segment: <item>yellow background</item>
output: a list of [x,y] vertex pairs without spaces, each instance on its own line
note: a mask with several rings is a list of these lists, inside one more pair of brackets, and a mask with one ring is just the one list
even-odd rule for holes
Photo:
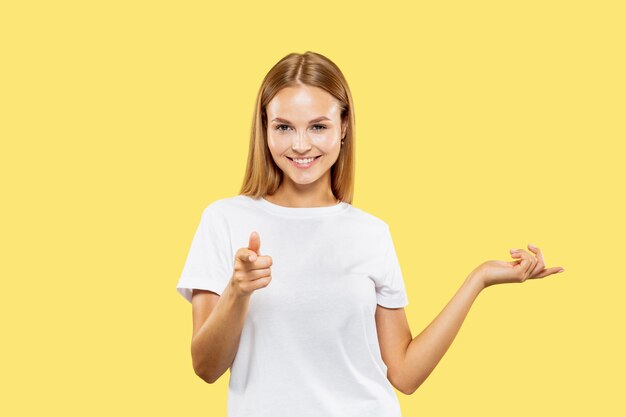
[[190,360],[191,307],[175,290],[202,209],[216,199],[236,195],[243,178],[255,95],[266,72],[287,53],[310,50],[324,54],[338,64],[349,81],[357,108],[357,172],[354,205],[389,222],[411,302],[406,310],[414,337],[438,314],[473,268],[487,259],[511,260],[508,249],[533,243],[542,249],[548,266],[563,266],[566,272],[539,280],[489,287],[477,298],[452,346],[424,384],[410,397],[398,392],[404,416],[485,416],[624,415],[624,320],[624,159],[625,121],[624,8],[619,1],[415,2],[242,2],[16,1],[0,5],[0,116],[2,195],[2,397],[0,415],[187,415],[226,416],[228,373],[212,386],[195,376]]

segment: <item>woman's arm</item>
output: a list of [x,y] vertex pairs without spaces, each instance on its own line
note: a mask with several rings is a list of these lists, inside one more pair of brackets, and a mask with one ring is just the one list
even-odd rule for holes
[[[273,261],[270,255],[260,255],[260,235],[256,232],[252,232],[249,238],[249,247],[240,248],[236,251],[233,273],[231,279],[207,317],[201,311],[208,311],[193,306],[194,316],[194,327],[191,350],[194,372],[208,383],[213,383],[231,366],[238,350],[241,335],[248,310],[250,298],[254,291],[268,286],[271,281],[271,267]],[[198,329],[195,323],[202,323]],[[196,320],[197,312],[201,318]]]
[[[195,330],[192,338],[191,349],[193,368],[196,374],[206,382],[213,383],[231,366],[237,351],[249,304],[249,295],[237,294],[232,285],[228,285],[225,289],[207,318],[202,317],[202,323],[199,328]],[[193,305],[194,315],[200,310]]]
[[458,332],[473,302],[481,291],[485,288],[493,285],[505,283],[520,283],[530,279],[542,278],[565,271],[562,267],[545,268],[543,254],[539,248],[529,244],[529,250],[534,254],[518,249],[511,249],[511,256],[519,259],[512,261],[491,260],[481,264],[470,273],[460,288],[446,306],[427,328],[423,331],[409,343],[399,372],[402,385],[406,393],[411,394],[420,386],[436,366],[451,344]]
[[473,302],[484,287],[477,271],[472,271],[465,280],[460,288],[436,318],[419,334],[409,343],[404,357],[403,364],[400,368],[402,384],[406,389],[402,390],[408,395],[412,394],[428,377],[448,349],[458,332]]

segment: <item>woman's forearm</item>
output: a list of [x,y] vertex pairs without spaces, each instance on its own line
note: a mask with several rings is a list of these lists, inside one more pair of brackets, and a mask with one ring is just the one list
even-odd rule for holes
[[197,375],[210,384],[215,382],[231,365],[237,352],[243,327],[248,310],[249,296],[242,296],[237,294],[229,284],[223,292],[213,310],[192,340],[191,346],[193,367]]
[[410,394],[416,390],[430,374],[448,349],[458,332],[473,302],[484,287],[478,275],[473,271],[465,280],[462,285],[453,297],[433,321],[418,335],[411,341],[407,348],[401,373],[404,381],[404,386],[408,388],[406,392]]

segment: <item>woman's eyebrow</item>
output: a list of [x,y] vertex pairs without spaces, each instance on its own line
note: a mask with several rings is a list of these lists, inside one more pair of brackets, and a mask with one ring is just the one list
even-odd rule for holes
[[[319,117],[310,121],[309,123],[313,123],[318,122],[324,120],[332,120],[327,117],[323,116]],[[277,117],[271,120],[274,121],[284,123],[292,123],[287,120],[279,117]]]

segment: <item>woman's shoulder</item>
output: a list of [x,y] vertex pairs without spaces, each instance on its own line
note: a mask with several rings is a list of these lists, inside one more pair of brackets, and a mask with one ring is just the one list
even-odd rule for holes
[[388,226],[387,222],[382,218],[376,215],[361,208],[356,207],[352,205],[350,212],[351,215],[354,220],[366,226],[373,228],[382,229],[386,229]]
[[250,197],[243,195],[234,195],[236,196],[222,197],[214,200],[209,203],[205,208],[213,211],[222,211],[231,209],[237,207],[241,207],[247,205],[249,202]]
[[238,212],[237,208],[246,208],[249,204],[248,197],[243,195],[234,195],[236,196],[223,197],[213,200],[206,205],[203,210],[203,215],[210,217],[226,218],[234,213]]

